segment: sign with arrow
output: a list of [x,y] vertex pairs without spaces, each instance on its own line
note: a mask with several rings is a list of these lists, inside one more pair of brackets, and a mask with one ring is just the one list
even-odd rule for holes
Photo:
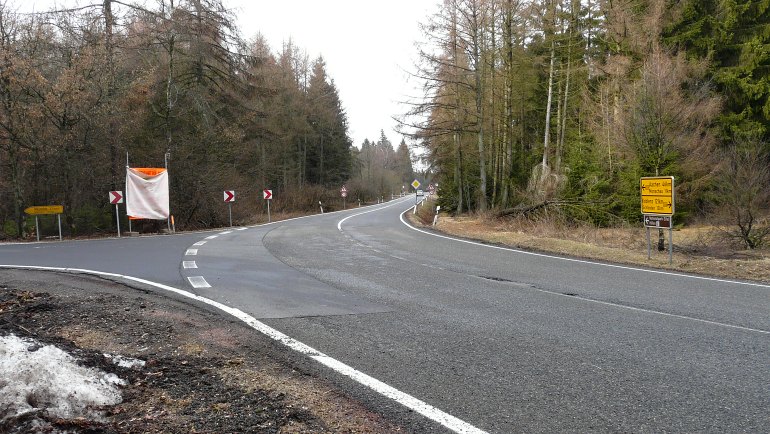
[[224,202],[228,203],[235,202],[235,191],[231,190],[227,190],[229,191],[224,191]]
[[48,205],[46,206],[32,206],[25,209],[24,212],[29,215],[38,215],[63,214],[63,205]]
[[672,216],[656,215],[644,215],[644,223],[645,227],[652,228],[671,228]]
[[673,215],[675,210],[675,200],[674,177],[669,176],[663,177],[644,177],[640,179],[641,205],[641,212],[644,214]]
[[124,203],[124,197],[122,191],[109,191],[108,197],[110,204],[115,205],[116,223],[117,230],[117,234],[119,238],[121,237],[119,208],[118,205]]
[[263,192],[263,198],[266,200],[271,200],[272,198],[272,190],[268,189],[264,189]]
[[120,204],[124,202],[124,198],[123,193],[122,191],[109,191],[109,200],[110,204],[115,205]]

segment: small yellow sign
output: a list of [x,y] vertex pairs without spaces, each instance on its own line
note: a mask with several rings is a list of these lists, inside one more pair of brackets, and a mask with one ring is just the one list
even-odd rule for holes
[[416,178],[411,184],[415,189],[419,188],[421,184]]
[[640,179],[641,205],[641,213],[646,214],[674,215],[675,201],[674,177],[669,176],[665,177],[646,177]]
[[63,213],[63,205],[49,205],[47,206],[35,206],[29,207],[24,210],[25,213],[31,215],[36,215],[59,214]]

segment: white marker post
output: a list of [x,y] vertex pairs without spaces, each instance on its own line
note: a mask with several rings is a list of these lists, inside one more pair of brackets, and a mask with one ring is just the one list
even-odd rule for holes
[[440,206],[436,206],[436,213],[434,217],[433,224],[432,226],[434,227],[436,226],[439,213],[440,209]]

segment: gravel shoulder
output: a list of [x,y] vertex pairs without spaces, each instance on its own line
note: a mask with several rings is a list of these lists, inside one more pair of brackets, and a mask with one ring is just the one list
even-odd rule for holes
[[[44,408],[0,421],[0,432],[123,432],[127,433],[184,432],[265,432],[284,433],[307,432],[401,432],[405,430],[372,411],[296,361],[289,351],[236,320],[207,308],[92,276],[30,271],[2,270],[0,274],[0,336],[12,334],[55,345],[75,356],[84,365],[115,374],[129,383],[122,388],[123,403],[99,409],[104,417],[100,420],[73,419],[67,420],[51,417]],[[144,367],[120,367],[105,357],[104,353],[139,359],[146,362]]]

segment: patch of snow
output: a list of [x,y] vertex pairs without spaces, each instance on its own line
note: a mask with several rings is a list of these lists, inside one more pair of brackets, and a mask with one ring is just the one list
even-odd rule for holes
[[128,383],[113,374],[93,368],[79,366],[76,358],[53,345],[44,345],[32,339],[9,335],[0,337],[0,421],[34,411],[45,411],[51,416],[69,419],[79,417],[99,419],[100,415],[91,408],[95,406],[113,405],[121,402],[122,396],[118,386]]
[[126,357],[121,355],[116,355],[106,353],[102,354],[113,363],[120,367],[132,369],[138,367],[145,367],[145,361],[133,358]]

